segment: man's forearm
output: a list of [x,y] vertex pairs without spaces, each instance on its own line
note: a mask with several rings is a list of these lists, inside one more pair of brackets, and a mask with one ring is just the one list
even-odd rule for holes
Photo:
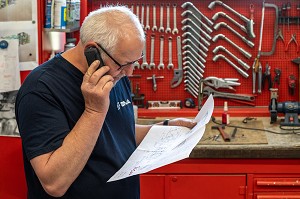
[[103,123],[106,114],[94,113],[87,112],[85,111],[80,118],[74,127],[70,132],[65,138],[61,147],[54,151],[50,153],[39,156],[31,160],[32,165],[40,180],[44,188],[50,195],[54,195],[58,196],[65,193],[69,187],[74,181],[78,176],[84,167],[94,148],[96,142],[99,136]]

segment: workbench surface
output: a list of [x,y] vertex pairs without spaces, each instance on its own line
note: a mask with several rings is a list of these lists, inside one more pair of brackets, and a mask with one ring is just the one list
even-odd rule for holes
[[[222,140],[218,143],[214,144],[205,144],[200,141],[193,150],[191,154],[190,153],[190,158],[300,158],[300,134],[285,134],[287,131],[282,130],[279,128],[280,118],[278,120],[276,124],[270,124],[270,118],[264,117],[258,117],[255,121],[261,121],[263,128],[269,130],[274,131],[281,134],[276,134],[268,132],[263,132],[266,138],[266,142],[257,144],[254,143],[250,144],[239,144],[227,142],[226,143]],[[136,123],[143,124],[152,124],[164,120],[164,118],[156,118],[154,119],[138,119]],[[207,127],[206,128],[203,138],[212,131],[218,132]],[[241,126],[244,118],[240,118],[231,118],[231,121],[240,121]],[[251,133],[255,134],[256,131],[245,130]],[[248,121],[247,125],[250,126],[252,121]],[[217,121],[220,121],[220,118],[216,118]],[[236,135],[237,137],[239,133],[239,129]],[[229,127],[226,127],[225,130],[229,129]],[[230,128],[229,132],[234,128]],[[211,126],[216,124],[210,124]],[[296,131],[300,133],[300,130]],[[212,121],[209,123],[213,123]]]

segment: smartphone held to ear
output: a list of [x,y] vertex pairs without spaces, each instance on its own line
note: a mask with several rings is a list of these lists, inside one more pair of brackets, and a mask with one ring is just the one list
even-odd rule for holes
[[90,46],[86,48],[84,52],[85,55],[88,63],[88,67],[89,66],[96,60],[99,60],[100,62],[98,69],[104,65],[104,63],[100,55],[100,54],[99,50],[95,47],[94,46]]

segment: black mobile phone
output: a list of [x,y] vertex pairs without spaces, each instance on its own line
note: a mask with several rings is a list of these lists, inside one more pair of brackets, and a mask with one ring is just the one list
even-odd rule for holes
[[99,51],[96,47],[92,46],[90,46],[86,48],[84,52],[85,55],[89,66],[96,60],[99,60],[100,62],[98,69],[103,66],[104,66],[104,64],[103,59],[102,59]]

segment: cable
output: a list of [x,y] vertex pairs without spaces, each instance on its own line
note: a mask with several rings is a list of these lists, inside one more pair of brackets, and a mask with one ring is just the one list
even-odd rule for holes
[[[267,132],[275,134],[284,135],[293,134],[300,135],[300,132],[294,132],[296,131],[291,132],[281,133],[278,132],[265,129],[252,128],[239,126],[233,125],[225,125],[220,123],[216,121],[216,118],[212,116],[211,119],[212,117],[212,122],[214,122],[214,123],[219,125],[223,125],[227,127],[237,128],[242,129],[252,130],[259,131]],[[247,119],[245,117],[245,119],[243,121]],[[285,130],[287,129],[282,129]]]

